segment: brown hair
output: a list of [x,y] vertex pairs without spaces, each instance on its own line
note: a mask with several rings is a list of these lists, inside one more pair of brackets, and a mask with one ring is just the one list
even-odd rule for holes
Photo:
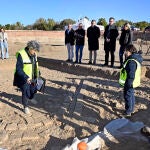
[[132,44],[128,45],[127,45],[125,49],[125,51],[128,51],[132,53],[133,55],[133,53],[137,53],[137,51],[136,47]]

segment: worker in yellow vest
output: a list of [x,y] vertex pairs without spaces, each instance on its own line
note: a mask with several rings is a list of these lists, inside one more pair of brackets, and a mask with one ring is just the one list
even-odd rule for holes
[[126,46],[125,51],[125,55],[126,59],[123,65],[123,68],[121,68],[119,81],[120,85],[124,86],[124,93],[125,105],[125,109],[124,116],[131,116],[134,111],[135,99],[134,92],[134,88],[138,87],[140,85],[141,71],[141,64],[143,60],[141,54],[137,52],[137,50],[133,44]]
[[37,90],[36,91],[36,86],[34,86],[34,81],[39,75],[38,63],[37,58],[37,52],[39,52],[40,48],[40,46],[38,42],[33,40],[28,42],[26,47],[20,50],[16,53],[16,57],[17,59],[15,72],[14,77],[14,82],[13,84],[21,89],[22,93],[22,103],[24,107],[24,109],[23,109],[26,114],[29,114],[30,112],[28,106],[28,100],[33,98]]

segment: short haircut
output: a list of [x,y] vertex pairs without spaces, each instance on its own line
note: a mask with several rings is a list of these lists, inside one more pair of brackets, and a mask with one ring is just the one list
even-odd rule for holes
[[38,42],[34,40],[30,40],[32,41],[28,41],[27,46],[28,48],[32,50],[33,49],[37,51],[40,51],[40,46]]
[[110,17],[109,20],[113,19],[114,20],[116,19],[114,17]]
[[92,23],[97,21],[93,19],[91,22]]

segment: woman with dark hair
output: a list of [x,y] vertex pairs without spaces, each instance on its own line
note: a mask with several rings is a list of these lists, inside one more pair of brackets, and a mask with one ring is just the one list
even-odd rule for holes
[[125,48],[127,45],[132,44],[132,39],[130,27],[129,23],[125,23],[123,27],[121,35],[119,41],[120,47],[119,54],[120,64],[120,68],[122,68],[123,62],[123,53],[124,55]]

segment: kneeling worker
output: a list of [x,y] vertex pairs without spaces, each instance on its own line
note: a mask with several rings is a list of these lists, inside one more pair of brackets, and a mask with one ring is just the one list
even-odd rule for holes
[[40,46],[38,42],[33,40],[28,42],[26,47],[20,50],[16,53],[17,62],[16,63],[16,68],[14,78],[14,82],[13,84],[21,89],[22,93],[22,102],[24,109],[24,113],[29,114],[30,112],[28,106],[28,100],[33,98],[35,93],[36,93],[36,89],[37,88],[33,88],[31,93],[31,84],[34,87],[34,82],[33,82],[39,75],[38,63],[37,58],[37,52],[39,52],[40,48]]

